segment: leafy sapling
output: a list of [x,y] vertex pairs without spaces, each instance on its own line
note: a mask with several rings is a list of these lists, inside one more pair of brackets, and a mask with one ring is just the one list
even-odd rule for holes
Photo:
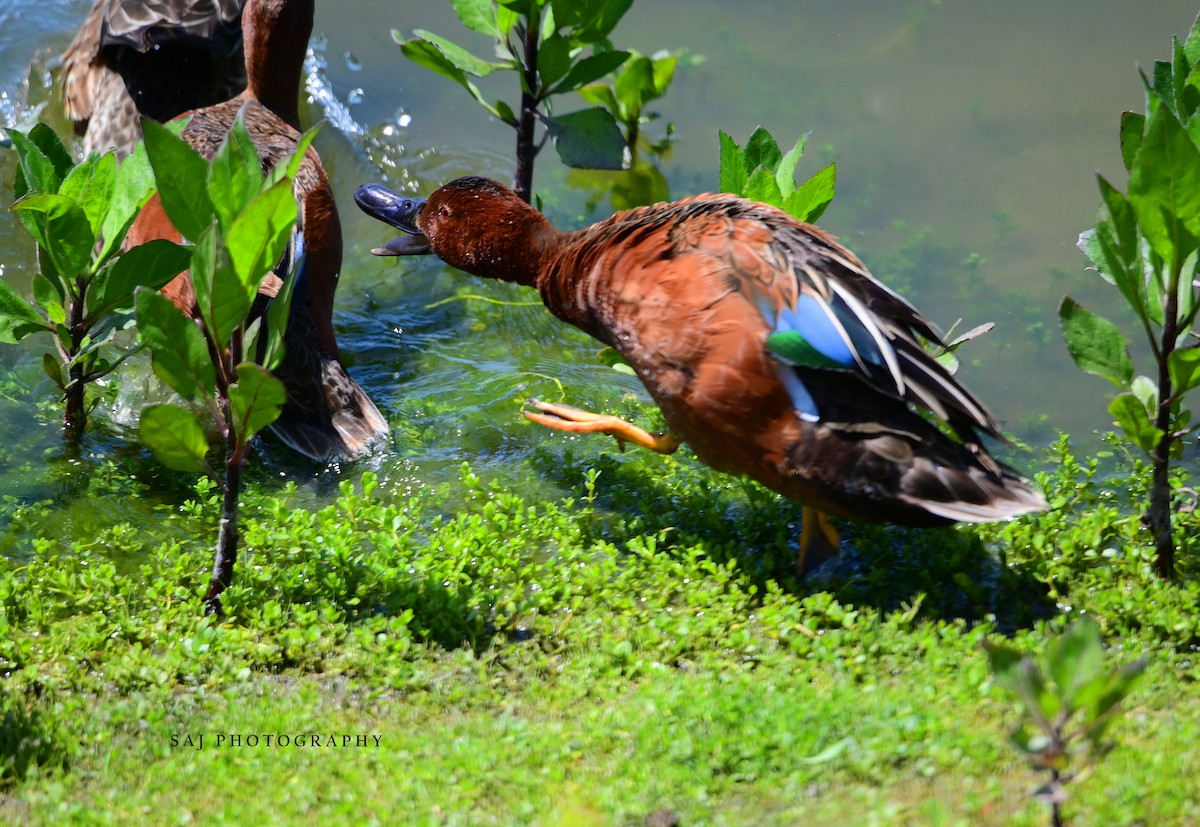
[[[196,320],[187,317],[164,296],[152,290],[138,290],[136,305],[138,326],[144,342],[151,348],[153,372],[184,399],[207,410],[219,429],[223,451],[223,475],[214,471],[207,460],[210,448],[203,421],[189,408],[173,404],[147,405],[140,420],[141,437],[161,463],[173,469],[205,472],[223,484],[223,502],[213,573],[205,599],[209,611],[220,613],[219,596],[232,580],[238,543],[238,504],[242,472],[251,438],[277,418],[287,398],[283,384],[270,373],[281,361],[291,292],[304,273],[303,241],[295,228],[298,213],[291,183],[313,133],[305,134],[291,160],[264,175],[255,147],[240,118],[210,164],[168,128],[148,120],[143,123],[146,151],[161,189],[164,210],[180,233],[191,242],[189,270],[196,297]],[[262,313],[258,310],[259,288],[274,269],[284,285]],[[256,344],[251,341],[252,328],[258,331]]]
[[815,224],[835,195],[836,166],[831,162],[798,186],[795,181],[795,168],[803,153],[807,136],[802,137],[786,155],[781,152],[775,138],[761,126],[756,128],[743,148],[724,131],[719,131],[720,147],[719,190],[778,207],[801,221]]
[[94,155],[76,165],[61,140],[47,125],[39,123],[26,134],[16,130],[6,130],[18,157],[13,209],[38,246],[39,273],[33,279],[33,303],[26,301],[12,286],[0,280],[0,342],[15,343],[34,333],[45,332],[53,338],[54,352],[44,354],[42,367],[64,396],[64,428],[69,442],[77,445],[87,425],[87,386],[113,371],[133,351],[107,347],[117,332],[131,324],[135,289],[141,286],[156,291],[188,266],[188,250],[167,240],[155,240],[123,251],[124,238],[139,210],[156,190],[145,152],[140,148],[118,165],[115,153]]
[[1101,176],[1097,176],[1103,204],[1095,227],[1081,234],[1078,245],[1104,280],[1117,288],[1138,319],[1149,344],[1153,367],[1150,376],[1135,374],[1127,338],[1115,324],[1085,309],[1070,297],[1063,297],[1058,315],[1069,352],[1080,369],[1109,379],[1120,391],[1107,408],[1127,437],[1151,459],[1153,477],[1145,519],[1155,543],[1155,569],[1162,577],[1174,577],[1176,548],[1172,527],[1170,461],[1198,426],[1182,403],[1186,394],[1200,386],[1200,344],[1195,326],[1200,299],[1200,137],[1196,127],[1200,101],[1200,19],[1183,45],[1174,40],[1173,61],[1156,61],[1152,78],[1143,77],[1147,95],[1147,115],[1124,112],[1120,124],[1121,155],[1128,174],[1128,194],[1123,194]]
[[1024,715],[1009,739],[1027,757],[1035,770],[1046,773],[1048,779],[1033,792],[1036,798],[1051,805],[1052,826],[1061,827],[1065,823],[1062,810],[1069,784],[1083,779],[1114,746],[1106,737],[1113,721],[1121,714],[1120,706],[1147,665],[1143,658],[1107,670],[1103,668],[1103,650],[1099,627],[1090,617],[1083,617],[1048,644],[1043,666],[1012,648],[989,640],[983,642],[996,683],[1019,697]]
[[[634,0],[450,0],[464,26],[493,40],[496,60],[487,60],[432,32],[417,28],[409,40],[396,31],[392,32],[406,58],[460,84],[488,113],[516,130],[516,163],[512,189],[527,201],[531,200],[534,160],[548,139],[552,139],[563,163],[569,167],[592,169],[623,169],[627,163],[627,145],[615,118],[619,112],[607,101],[598,101],[601,105],[559,115],[552,112],[551,97],[581,90],[621,67],[631,53],[612,49],[607,39]],[[489,103],[472,79],[486,77],[497,71],[515,71],[520,79],[521,96],[515,106],[502,100]],[[660,70],[659,79],[663,91],[669,80]],[[538,137],[538,122],[546,131]]]

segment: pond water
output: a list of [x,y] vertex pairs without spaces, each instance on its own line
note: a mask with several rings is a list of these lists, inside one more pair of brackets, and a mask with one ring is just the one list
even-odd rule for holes
[[[942,326],[996,321],[995,331],[964,349],[964,380],[991,405],[1008,430],[1033,446],[1047,445],[1061,429],[1081,437],[1109,426],[1106,382],[1077,372],[1061,344],[1054,311],[1063,293],[1120,319],[1116,294],[1087,271],[1074,243],[1097,209],[1096,170],[1124,188],[1117,138],[1119,112],[1145,106],[1136,67],[1169,55],[1172,34],[1185,35],[1196,13],[1195,0],[1057,0],[937,0],[834,2],[830,0],[639,0],[613,35],[614,44],[648,53],[667,47],[686,56],[648,134],[674,123],[676,142],[662,165],[673,198],[715,189],[718,128],[742,141],[761,123],[786,145],[811,131],[802,175],[833,159],[838,165],[838,194],[821,222]],[[538,450],[603,450],[598,442],[545,433],[519,420],[519,400],[532,394],[607,408],[640,387],[595,360],[596,346],[537,307],[496,305],[458,295],[463,292],[510,302],[533,302],[534,294],[453,274],[434,260],[379,260],[368,253],[391,234],[353,208],[350,193],[363,181],[380,180],[421,194],[462,173],[511,176],[512,130],[491,120],[459,87],[404,60],[389,31],[427,28],[485,53],[485,42],[461,28],[448,4],[394,0],[319,0],[305,121],[328,120],[317,141],[342,203],[347,245],[336,325],[354,371],[394,424],[393,445],[361,467],[313,470],[267,449],[269,472],[309,479],[318,500],[337,477],[374,466],[393,487],[418,486],[453,478],[462,460],[505,476]],[[13,126],[44,105],[44,115],[62,130],[52,89],[53,61],[86,13],[88,0],[0,0],[0,123]],[[44,341],[0,351],[0,493],[24,501],[60,494],[43,469],[62,447],[53,413],[36,405],[51,392],[38,367]],[[586,192],[572,188],[551,149],[539,158],[535,187],[559,226],[577,226],[605,215],[606,204],[589,210]],[[105,400],[96,417],[106,424],[89,447],[95,457],[125,451],[136,435],[121,436],[147,393],[135,367],[119,395]],[[5,278],[27,286],[34,263],[32,244],[8,214],[0,219],[0,268]],[[483,85],[489,96],[513,99],[516,77],[504,74]],[[14,153],[0,148],[0,192],[11,192]]]

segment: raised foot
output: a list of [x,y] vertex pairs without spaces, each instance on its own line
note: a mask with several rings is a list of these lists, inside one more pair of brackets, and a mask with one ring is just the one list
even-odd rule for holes
[[615,416],[597,414],[566,405],[545,402],[531,398],[528,402],[537,412],[523,411],[523,415],[529,420],[555,429],[572,433],[603,433],[615,438],[622,450],[627,442],[663,454],[670,454],[677,450],[682,442],[672,434],[652,434]]

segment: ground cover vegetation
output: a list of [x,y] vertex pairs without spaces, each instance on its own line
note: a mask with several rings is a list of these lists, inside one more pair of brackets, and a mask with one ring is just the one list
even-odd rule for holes
[[[1200,596],[1194,554],[1175,555],[1173,577],[1162,577],[1161,546],[1140,518],[1161,479],[1153,442],[1109,436],[1102,456],[1078,457],[1064,435],[1045,453],[1016,445],[1005,459],[1033,469],[1051,509],[1004,524],[924,530],[850,524],[841,561],[801,581],[792,574],[799,509],[755,485],[714,473],[685,452],[667,459],[505,423],[525,460],[505,466],[491,415],[411,382],[393,397],[394,451],[430,457],[451,422],[475,456],[446,481],[414,486],[359,463],[321,477],[336,490],[313,494],[313,483],[282,482],[269,444],[244,468],[239,574],[222,594],[222,617],[204,613],[215,527],[228,498],[217,479],[162,465],[118,424],[95,420],[80,449],[45,461],[46,498],[3,501],[0,512],[0,822],[24,824],[232,823],[487,824],[1186,825],[1200,820],[1199,755]],[[721,182],[818,215],[833,195],[832,167],[795,187],[792,176],[804,144],[785,155],[765,132],[740,145],[723,136]],[[473,331],[514,326],[537,338],[552,324],[534,309],[456,301],[457,324]],[[1200,527],[1187,459],[1165,469],[1174,548],[1184,549]],[[0,393],[25,400],[43,426],[62,420],[61,399],[38,400],[27,375],[0,375]],[[658,414],[639,397],[610,388],[579,389],[613,412],[655,425]],[[1168,430],[1182,448],[1186,422],[1175,412]],[[97,506],[64,518],[62,500]],[[1183,377],[1188,358],[1176,356],[1167,376]],[[418,355],[404,375],[427,374]]]

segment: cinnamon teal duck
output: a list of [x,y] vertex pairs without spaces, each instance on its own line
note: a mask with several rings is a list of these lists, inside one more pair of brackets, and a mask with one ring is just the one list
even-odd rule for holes
[[710,194],[626,211],[577,232],[558,232],[542,215],[504,186],[478,176],[448,182],[426,200],[402,196],[374,183],[359,188],[354,198],[365,212],[409,234],[375,251],[379,255],[433,254],[469,274],[533,286],[550,312],[620,352],[662,411],[670,432],[654,435],[620,419],[533,400],[526,418],[573,433],[598,432],[666,454],[686,442],[701,461],[722,472],[745,475],[805,507],[796,570],[802,574],[837,552],[840,540],[828,517],[919,526],[995,521],[1046,508],[1045,500],[1017,472],[992,458],[979,437],[1001,437],[998,423],[982,403],[922,347],[921,339],[941,344],[940,335],[918,310],[874,278],[857,258],[829,235],[773,207],[724,194]]
[[[294,181],[302,240],[302,271],[290,275],[297,279],[285,339],[286,356],[275,372],[287,389],[288,400],[279,419],[270,427],[292,449],[315,459],[350,458],[366,452],[372,442],[388,433],[388,424],[369,397],[351,377],[341,361],[332,322],[334,299],[342,261],[342,230],[332,190],[317,152],[309,147]],[[181,137],[204,157],[212,158],[240,115],[257,148],[265,172],[295,151],[299,137],[298,99],[304,59],[313,24],[314,0],[247,0],[242,18],[247,86],[243,92],[226,101],[185,114],[190,119]],[[128,247],[156,238],[180,239],[156,196],[144,207],[127,236]],[[186,272],[162,290],[183,311],[195,315],[195,292]],[[282,282],[270,276],[259,293],[265,301],[277,293]]]
[[139,115],[166,122],[184,112],[229,99],[245,86],[245,63],[242,51],[241,11],[246,0],[95,0],[91,11],[62,58],[61,90],[64,109],[83,138],[84,155],[115,148],[122,157],[130,152],[140,137]]

